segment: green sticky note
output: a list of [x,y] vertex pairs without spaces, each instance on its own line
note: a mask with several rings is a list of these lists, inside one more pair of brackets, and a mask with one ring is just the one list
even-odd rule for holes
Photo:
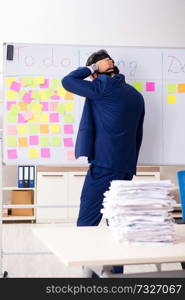
[[30,76],[25,76],[21,78],[21,82],[22,82],[24,86],[32,86],[33,82],[33,78]]
[[58,104],[56,108],[56,111],[61,114],[63,114],[65,109],[64,104]]
[[54,95],[54,93],[53,89],[49,88],[50,89],[46,89],[45,92],[47,96],[47,98],[49,98]]
[[32,94],[31,97],[36,100],[40,100],[40,92],[37,90],[32,90]]
[[73,123],[74,121],[74,115],[72,114],[65,114],[64,117],[64,123]]
[[177,91],[176,84],[167,84],[167,92],[170,93],[176,93]]
[[17,121],[17,114],[11,113],[11,112],[7,114],[7,119],[8,123],[16,123]]
[[29,124],[29,133],[32,134],[38,134],[39,132],[39,125],[35,124]]
[[13,104],[12,106],[11,104],[10,112],[13,114],[18,114],[20,110],[20,107],[17,105]]
[[51,82],[51,88],[57,89],[57,88],[61,87],[61,80],[59,79],[52,79]]
[[23,89],[19,91],[21,92],[18,93],[18,99],[21,100],[22,100],[23,97],[26,92],[27,91]]
[[60,136],[52,136],[51,143],[52,146],[60,146],[61,144],[61,140]]
[[7,139],[7,146],[11,147],[11,146],[15,147],[13,146],[17,146],[17,138],[16,137],[12,137],[8,136]]
[[143,83],[141,82],[134,82],[132,83],[133,87],[135,87],[136,90],[141,91],[143,90]]
[[43,146],[49,146],[50,144],[49,138],[47,137],[45,137],[41,136],[40,139],[40,145]]

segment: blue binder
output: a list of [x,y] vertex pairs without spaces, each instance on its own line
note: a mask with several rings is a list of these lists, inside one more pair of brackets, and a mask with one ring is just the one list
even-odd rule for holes
[[24,166],[24,181],[23,179],[24,183],[24,187],[27,188],[29,187],[29,166]]
[[18,166],[18,187],[20,188],[24,188],[24,170],[23,166]]
[[35,166],[29,166],[29,187],[34,187],[35,185]]
[[185,223],[185,170],[181,171],[178,171],[177,174],[179,189],[180,198],[182,211],[182,222]]

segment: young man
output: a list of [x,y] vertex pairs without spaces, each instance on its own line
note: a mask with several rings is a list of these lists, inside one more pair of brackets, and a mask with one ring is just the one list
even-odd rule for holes
[[[143,128],[145,109],[143,96],[135,89],[126,83],[124,75],[119,73],[119,69],[115,66],[114,62],[105,50],[101,50],[92,54],[88,59],[85,67],[81,67],[65,76],[62,81],[62,85],[67,90],[78,95],[86,97],[84,108],[79,128],[75,149],[75,155],[77,159],[80,156],[86,156],[90,165],[85,180],[81,195],[81,201],[79,214],[77,222],[77,226],[96,226],[100,223],[102,216],[100,212],[102,207],[103,195],[108,189],[112,180],[132,180],[134,174],[136,174],[136,168],[140,147],[142,142]],[[114,272],[123,272],[123,267],[114,267]],[[90,76],[92,81],[83,80]]]

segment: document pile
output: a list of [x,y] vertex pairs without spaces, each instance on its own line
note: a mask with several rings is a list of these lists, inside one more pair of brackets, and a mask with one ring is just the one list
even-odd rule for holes
[[163,242],[167,243],[175,241],[174,221],[170,212],[172,211],[176,202],[170,194],[171,189],[174,187],[170,180],[152,181],[135,181],[115,180],[111,182],[109,190],[104,193],[103,207],[101,211],[103,215],[108,221],[110,230],[112,231],[117,240],[131,242]]

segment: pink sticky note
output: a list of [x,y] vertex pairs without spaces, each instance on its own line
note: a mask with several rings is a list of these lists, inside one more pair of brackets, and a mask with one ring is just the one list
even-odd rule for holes
[[146,82],[146,91],[155,91],[155,82]]
[[58,107],[59,102],[51,102],[50,105],[50,110],[52,111],[56,111],[57,105]]
[[75,157],[74,150],[67,150],[67,159],[70,160],[75,160]]
[[17,133],[16,125],[8,125],[7,127],[7,131],[8,135],[16,135]]
[[59,114],[57,113],[50,113],[50,122],[59,122]]
[[22,99],[24,102],[29,103],[32,101],[31,95],[32,93],[32,91],[28,91],[30,92],[25,93]]
[[24,117],[22,113],[19,113],[18,116],[18,123],[26,123],[26,119],[25,121]]
[[73,147],[73,142],[72,138],[64,138],[64,147]]
[[7,104],[7,110],[11,110],[10,109],[13,104],[17,104],[16,103],[15,101],[10,101],[12,102],[8,101]]
[[8,158],[11,159],[16,159],[17,157],[17,150],[15,149],[10,149],[12,150],[8,150]]
[[50,97],[52,98],[50,99],[59,100],[60,98],[60,96],[56,95],[54,95]]
[[64,125],[64,134],[73,134],[73,125]]
[[22,114],[24,120],[26,121],[32,118],[33,114],[33,112],[31,111],[23,111]]
[[49,80],[47,79],[46,78],[43,84],[40,84],[40,88],[48,88],[49,86]]
[[40,103],[42,106],[42,111],[48,111],[49,107],[49,103],[47,102],[40,102]]
[[41,148],[41,157],[46,158],[50,157],[50,149],[48,148]]
[[19,92],[21,87],[21,83],[14,81],[11,83],[10,89],[14,91]]
[[39,143],[39,137],[37,136],[30,136],[29,139],[29,144],[32,145],[38,145]]

